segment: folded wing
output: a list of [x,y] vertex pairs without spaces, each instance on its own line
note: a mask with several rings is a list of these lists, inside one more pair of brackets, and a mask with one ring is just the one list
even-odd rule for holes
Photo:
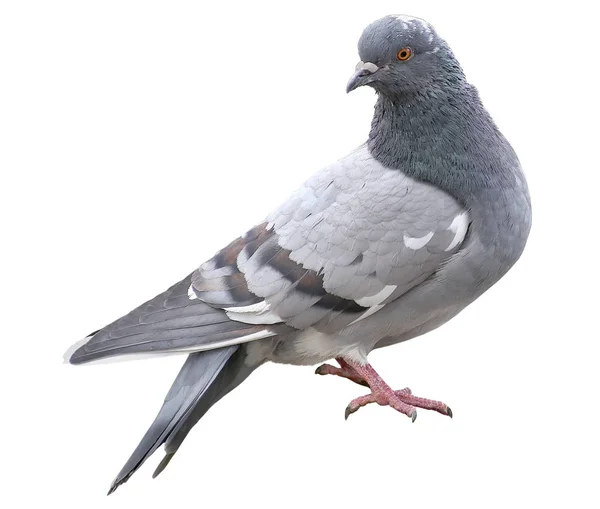
[[88,338],[70,357],[70,363],[80,363],[104,357],[129,353],[173,351],[202,351],[275,336],[284,337],[287,332],[312,327],[322,332],[333,333],[376,312],[428,278],[460,248],[466,237],[469,224],[469,213],[452,197],[431,185],[411,179],[399,171],[386,168],[371,157],[364,145],[345,158],[317,173],[262,223],[228,245],[181,282]]
[[190,296],[224,310],[233,321],[257,325],[282,324],[297,329],[313,327],[322,332],[334,332],[377,311],[429,277],[460,248],[466,236],[469,223],[468,212],[450,196],[429,184],[413,180],[396,170],[387,169],[371,158],[365,146],[312,177],[262,224],[254,228],[222,250],[193,274]]

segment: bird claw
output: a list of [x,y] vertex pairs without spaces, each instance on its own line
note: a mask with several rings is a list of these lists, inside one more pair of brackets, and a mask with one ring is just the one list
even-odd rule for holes
[[350,415],[356,411],[356,409],[352,409],[351,404],[350,404],[346,407],[345,411],[345,415],[344,417],[346,421]]
[[417,417],[417,408],[433,410],[453,418],[452,410],[448,406],[441,402],[417,397],[412,395],[412,391],[408,388],[403,389],[396,391],[372,393],[355,399],[346,407],[345,414],[345,421],[353,413],[355,413],[358,409],[371,403],[377,403],[383,406],[390,406],[396,410],[407,415],[413,423]]
[[371,388],[370,394],[356,398],[349,403],[345,410],[345,420],[363,406],[374,403],[384,406],[389,406],[406,415],[414,422],[417,416],[416,408],[434,410],[444,415],[453,416],[451,408],[439,401],[431,400],[414,396],[408,387],[395,391],[388,386],[369,364],[364,365],[339,357],[335,358],[341,367],[336,367],[329,364],[322,364],[316,368],[315,374],[322,375],[334,375],[349,379],[354,382]]
[[326,364],[321,364],[323,365],[318,366],[315,371],[315,374],[320,375],[325,375],[329,374],[327,370],[326,366],[330,366]]

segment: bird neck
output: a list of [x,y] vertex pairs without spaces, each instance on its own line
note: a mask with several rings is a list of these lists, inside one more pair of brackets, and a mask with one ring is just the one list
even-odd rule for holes
[[397,169],[412,177],[432,184],[446,191],[469,208],[473,199],[484,194],[493,194],[493,190],[515,185],[515,174],[520,172],[517,157],[481,103],[476,89],[464,81],[436,87],[426,91],[394,97],[380,94],[377,101],[368,142],[370,153],[386,167]]

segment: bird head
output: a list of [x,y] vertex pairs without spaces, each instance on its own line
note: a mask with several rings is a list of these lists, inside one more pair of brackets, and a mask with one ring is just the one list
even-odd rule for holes
[[358,44],[359,55],[361,59],[347,85],[347,93],[366,84],[380,93],[392,97],[408,93],[421,92],[433,85],[460,79],[463,75],[459,65],[445,41],[439,37],[433,27],[427,22],[419,18],[400,15],[389,15],[372,23],[363,31]]

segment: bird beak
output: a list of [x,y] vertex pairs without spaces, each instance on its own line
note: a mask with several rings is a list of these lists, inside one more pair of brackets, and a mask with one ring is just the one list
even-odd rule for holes
[[378,66],[370,62],[363,62],[361,61],[356,65],[355,72],[349,81],[346,88],[346,92],[348,93],[357,88],[366,84],[370,83],[372,81],[371,77],[379,68]]

